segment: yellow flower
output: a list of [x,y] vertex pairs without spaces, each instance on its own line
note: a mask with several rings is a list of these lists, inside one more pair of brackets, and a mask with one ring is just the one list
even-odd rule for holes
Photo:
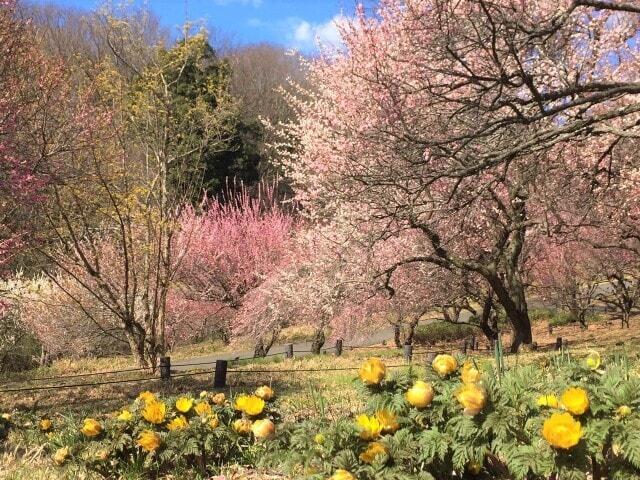
[[252,422],[249,420],[245,418],[241,419],[238,419],[233,422],[233,428],[237,433],[242,435],[247,434],[251,432]]
[[10,421],[11,419],[11,414],[7,413],[3,413],[1,417],[3,419],[7,421]]
[[121,421],[128,422],[132,420],[133,419],[133,415],[129,410],[125,409],[118,415],[117,419]]
[[52,458],[54,463],[59,466],[63,465],[68,457],[69,457],[69,447],[65,447],[63,448],[57,449],[55,453]]
[[154,402],[158,401],[157,400],[156,396],[152,392],[146,391],[144,391],[138,395],[137,399],[142,401],[146,404]]
[[477,383],[481,377],[481,373],[475,366],[472,362],[467,362],[462,366],[461,378],[462,382],[466,384],[473,383]]
[[360,460],[367,464],[373,463],[376,458],[377,457],[385,455],[387,451],[386,447],[380,442],[371,442],[368,446],[366,450],[362,452],[359,456]]
[[543,423],[542,434],[549,444],[554,447],[564,449],[568,449],[578,444],[582,435],[582,430],[580,422],[574,419],[570,414],[566,413],[555,413]]
[[208,392],[205,390],[204,390],[200,392],[199,397],[200,399],[204,399],[208,396]]
[[137,441],[137,445],[147,452],[152,452],[158,449],[160,445],[161,441],[160,436],[154,432],[150,430],[145,430],[140,433]]
[[585,362],[588,368],[592,370],[597,370],[601,364],[601,359],[600,354],[596,351],[590,351],[587,357]]
[[208,421],[208,425],[211,429],[215,429],[219,424],[219,420],[217,416],[218,415],[213,414],[209,419]]
[[212,408],[210,404],[206,401],[199,401],[201,402],[197,402],[194,409],[197,414],[201,416],[209,416],[212,412]]
[[434,394],[431,384],[418,380],[413,385],[405,394],[405,397],[408,403],[413,406],[420,409],[429,406],[433,400]]
[[363,364],[359,371],[359,377],[365,384],[370,385],[376,385],[380,383],[385,377],[386,373],[386,367],[384,363],[378,358],[370,358]]
[[164,422],[166,414],[166,405],[162,402],[154,401],[146,404],[145,408],[142,411],[142,415],[144,419],[150,423],[155,424],[160,424]]
[[39,423],[40,430],[44,432],[50,431],[53,425],[50,419],[42,419]]
[[337,469],[334,473],[330,478],[329,480],[357,480],[356,477],[349,472],[345,470],[341,469]]
[[267,386],[262,386],[255,390],[255,396],[256,396],[266,401],[268,401],[272,399],[274,395],[274,391],[269,387]]
[[616,410],[616,414],[618,418],[624,418],[631,414],[632,413],[632,409],[630,407],[626,405],[622,405]]
[[589,409],[589,400],[585,389],[572,387],[568,389],[562,394],[561,399],[562,406],[568,411],[574,415],[581,415]]
[[167,429],[171,431],[179,431],[184,429],[188,427],[189,425],[188,421],[187,420],[183,415],[179,415],[172,420],[167,424]]
[[356,421],[358,426],[360,430],[360,437],[365,440],[373,440],[377,438],[380,434],[383,428],[379,420],[375,417],[362,414],[357,417]]
[[537,405],[540,407],[558,408],[559,404],[557,397],[553,394],[544,394],[546,395],[541,395],[537,400]]
[[325,441],[325,437],[323,434],[319,433],[314,436],[314,442],[319,445],[323,445]]
[[453,356],[446,354],[440,354],[435,357],[432,363],[433,368],[442,378],[452,373],[457,370],[458,366],[457,360]]
[[264,400],[256,396],[240,395],[236,400],[234,407],[237,410],[241,411],[250,416],[254,416],[259,415],[263,411],[265,404]]
[[399,424],[397,420],[397,416],[389,410],[383,409],[384,410],[377,411],[375,415],[377,419],[380,423],[382,427],[382,433],[389,434],[396,432],[399,428]]
[[467,384],[460,387],[455,393],[455,395],[458,401],[464,408],[464,414],[472,416],[478,414],[486,404],[487,397],[486,392],[475,384]]
[[213,403],[220,406],[224,404],[226,400],[225,394],[223,393],[219,393],[214,395],[213,394],[212,401]]
[[102,426],[99,422],[92,418],[86,418],[82,427],[80,430],[85,436],[90,437],[94,437],[99,435],[103,430]]
[[191,398],[185,397],[181,397],[176,401],[175,406],[178,411],[182,413],[187,413],[191,409],[193,405],[193,401]]
[[269,438],[275,434],[275,426],[270,419],[260,419],[262,420],[257,420],[252,424],[251,429],[254,435],[258,439],[265,439]]

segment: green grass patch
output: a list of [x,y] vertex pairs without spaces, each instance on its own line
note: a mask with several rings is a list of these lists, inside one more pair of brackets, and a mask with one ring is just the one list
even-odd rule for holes
[[464,324],[456,324],[448,322],[441,321],[423,325],[419,325],[416,329],[414,338],[416,343],[421,344],[432,344],[440,342],[451,342],[469,337],[478,333],[478,329],[472,325]]

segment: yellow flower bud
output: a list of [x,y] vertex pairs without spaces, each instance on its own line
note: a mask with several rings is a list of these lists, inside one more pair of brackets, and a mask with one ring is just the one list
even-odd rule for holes
[[457,370],[458,366],[457,360],[453,356],[446,354],[441,354],[436,356],[432,363],[433,368],[442,378],[452,373]]
[[[175,406],[178,411],[182,413],[186,413],[190,411],[193,405],[193,401],[191,398],[185,397],[181,397],[176,401]],[[206,397],[206,393],[205,391],[205,395]]]
[[40,430],[44,432],[50,431],[53,425],[50,419],[42,419],[39,423]]
[[102,426],[99,422],[94,419],[90,418],[86,418],[82,427],[80,430],[85,436],[90,437],[94,437],[99,435],[103,430]]
[[140,433],[137,441],[137,445],[147,452],[153,452],[159,448],[161,441],[160,436],[154,432],[150,430],[145,430]]
[[325,441],[325,438],[323,434],[319,433],[314,436],[314,442],[319,445],[323,445]]
[[197,414],[201,416],[208,416],[212,413],[212,409],[210,404],[205,401],[201,401],[196,404],[195,409],[194,409]]
[[179,431],[188,428],[189,424],[187,420],[183,415],[179,415],[170,421],[167,425],[167,429],[171,431]]
[[148,391],[144,391],[138,395],[137,399],[142,401],[142,402],[146,404],[151,403],[157,401],[156,395]]
[[585,361],[586,364],[589,369],[593,370],[597,370],[601,364],[601,359],[600,354],[596,351],[590,351]]
[[275,426],[270,419],[261,419],[256,421],[251,425],[251,430],[257,439],[265,439],[269,438],[275,434]]
[[481,372],[476,368],[474,364],[470,362],[466,362],[462,367],[461,378],[462,382],[466,384],[473,383],[477,383],[481,378]]
[[208,426],[212,429],[213,429],[217,428],[219,424],[219,420],[217,416],[218,415],[213,414],[209,419],[208,422]]
[[377,411],[375,415],[376,418],[379,422],[382,427],[382,433],[389,434],[396,432],[399,428],[399,424],[397,420],[397,416],[389,410],[383,409],[384,410]]
[[580,422],[574,419],[570,414],[566,413],[555,413],[543,423],[542,434],[545,439],[551,446],[562,449],[569,449],[578,444],[582,435],[582,430]]
[[256,396],[252,395],[240,395],[236,400],[234,406],[235,409],[241,411],[250,416],[256,416],[260,414],[263,410],[265,406],[265,402],[260,398]]
[[431,384],[418,380],[414,384],[405,394],[405,398],[410,405],[420,409],[425,408],[431,404],[434,394]]
[[55,453],[52,458],[54,463],[59,466],[63,465],[68,457],[69,457],[69,447],[65,447],[63,448],[57,449]]
[[255,396],[263,400],[268,401],[272,399],[274,395],[274,392],[270,387],[266,386],[262,386],[255,390]]
[[166,406],[163,402],[153,401],[149,401],[146,405],[142,411],[142,415],[144,419],[150,423],[155,424],[160,424],[164,422],[166,414]]
[[341,469],[337,469],[334,473],[330,478],[330,480],[357,480],[356,477],[349,472],[345,470]]
[[463,406],[465,414],[473,416],[479,413],[486,404],[487,397],[486,392],[475,384],[465,384],[456,391],[455,395],[459,403]]
[[365,440],[373,440],[377,438],[382,431],[382,426],[379,420],[375,417],[373,417],[362,414],[357,417],[356,422],[360,430],[360,437]]
[[616,411],[617,417],[620,418],[624,418],[631,414],[632,413],[632,409],[627,405],[621,405]]
[[541,395],[537,400],[537,405],[540,407],[558,408],[559,404],[557,397],[553,394],[547,394],[545,395]]
[[132,420],[133,419],[133,415],[129,410],[125,409],[118,415],[117,419],[121,421],[128,422]]
[[238,419],[233,422],[233,428],[238,434],[243,435],[247,434],[251,432],[252,423],[250,420],[246,419],[242,418],[244,419]]
[[378,442],[371,442],[365,450],[359,456],[360,460],[366,463],[370,464],[374,462],[376,458],[387,454],[387,449],[382,443]]
[[384,363],[378,358],[370,358],[363,364],[359,371],[359,376],[362,381],[367,385],[375,385],[380,384],[386,375],[386,367]]

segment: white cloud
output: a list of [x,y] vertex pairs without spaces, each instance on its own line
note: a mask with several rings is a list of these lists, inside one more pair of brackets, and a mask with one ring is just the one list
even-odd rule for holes
[[236,3],[243,5],[249,5],[254,7],[255,8],[261,6],[263,0],[213,0],[213,3],[217,5],[224,6]]
[[348,22],[348,18],[341,14],[337,14],[327,22],[318,24],[314,24],[302,19],[289,19],[289,40],[292,46],[301,50],[306,50],[314,48],[318,42],[322,45],[340,48],[342,44],[339,30],[339,26]]

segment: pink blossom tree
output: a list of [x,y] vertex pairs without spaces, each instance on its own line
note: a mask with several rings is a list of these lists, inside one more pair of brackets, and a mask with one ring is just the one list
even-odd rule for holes
[[560,244],[550,239],[539,247],[533,269],[533,276],[536,288],[543,299],[553,302],[557,307],[567,310],[573,320],[579,322],[583,329],[587,327],[586,318],[598,296],[599,282],[603,280],[601,265],[598,259],[598,252],[587,244],[579,242],[571,242]]
[[313,220],[334,222],[336,230],[360,232],[373,244],[406,231],[415,231],[424,237],[424,251],[405,257],[400,255],[385,269],[389,280],[400,266],[412,263],[427,263],[477,274],[490,288],[497,303],[503,308],[514,331],[513,351],[533,341],[525,293],[528,244],[538,233],[557,228],[566,208],[574,206],[572,185],[580,193],[590,183],[583,173],[597,170],[599,158],[568,155],[584,138],[620,138],[638,133],[638,58],[636,48],[640,8],[634,2],[566,1],[499,2],[410,0],[385,0],[375,16],[367,17],[363,8],[342,30],[344,50],[328,52],[311,67],[310,78],[315,89],[304,98],[293,99],[299,121],[284,128],[281,143],[276,145],[301,202]]
[[[177,245],[187,253],[181,262],[169,306],[170,312],[175,315],[180,303],[208,311],[208,320],[222,320],[224,316],[212,314],[228,309],[235,311],[242,307],[246,295],[269,279],[275,269],[288,260],[290,239],[296,228],[296,223],[291,207],[284,204],[276,197],[277,183],[261,183],[253,196],[245,185],[235,189],[229,187],[224,198],[205,199],[199,209],[187,208],[180,219],[182,233],[177,237]],[[201,318],[200,325],[205,326]]]

